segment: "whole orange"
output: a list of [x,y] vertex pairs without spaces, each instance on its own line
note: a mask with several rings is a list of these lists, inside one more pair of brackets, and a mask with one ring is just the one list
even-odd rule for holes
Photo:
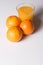
[[6,21],[6,26],[9,28],[13,26],[19,26],[21,21],[20,20],[17,16],[9,16]]
[[7,38],[12,42],[16,42],[21,40],[23,35],[22,30],[18,27],[11,27],[13,28],[9,28],[7,32]]
[[32,22],[28,20],[25,20],[21,22],[20,26],[22,29],[25,35],[29,35],[30,34],[34,31],[34,27]]

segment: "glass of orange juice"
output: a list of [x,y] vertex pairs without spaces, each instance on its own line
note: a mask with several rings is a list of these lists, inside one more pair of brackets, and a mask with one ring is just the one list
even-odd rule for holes
[[22,4],[18,4],[17,8],[16,8],[18,12],[18,14],[21,20],[26,20],[24,19],[32,20],[34,13],[34,8],[33,4],[27,3],[20,3]]

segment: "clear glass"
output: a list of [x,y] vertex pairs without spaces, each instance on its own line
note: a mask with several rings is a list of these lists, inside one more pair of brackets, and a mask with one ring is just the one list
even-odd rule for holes
[[[34,10],[35,8],[33,4],[31,3],[20,3],[22,4],[18,4],[16,8],[18,12],[18,14],[22,21],[23,20],[28,19],[28,20],[32,20],[32,19],[34,15]],[[28,10],[28,14],[25,14],[27,13],[18,9],[22,8],[20,7],[25,7],[23,6],[29,7],[33,10],[31,12],[29,11]],[[24,10],[26,11],[26,9]],[[28,7],[28,9],[29,9],[29,8]]]

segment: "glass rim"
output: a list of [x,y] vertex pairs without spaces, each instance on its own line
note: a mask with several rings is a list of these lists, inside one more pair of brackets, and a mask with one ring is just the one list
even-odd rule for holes
[[16,6],[16,10],[18,10],[20,7],[25,6],[29,6],[33,8],[33,10],[35,10],[35,6],[31,3],[24,2],[22,3],[21,3]]

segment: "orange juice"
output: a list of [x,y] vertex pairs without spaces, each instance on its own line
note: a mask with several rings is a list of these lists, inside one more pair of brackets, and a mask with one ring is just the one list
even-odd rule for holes
[[23,6],[19,8],[18,7],[18,12],[19,16],[21,19],[22,20],[29,19],[27,20],[32,20],[34,12],[34,9],[32,7],[28,6]]

